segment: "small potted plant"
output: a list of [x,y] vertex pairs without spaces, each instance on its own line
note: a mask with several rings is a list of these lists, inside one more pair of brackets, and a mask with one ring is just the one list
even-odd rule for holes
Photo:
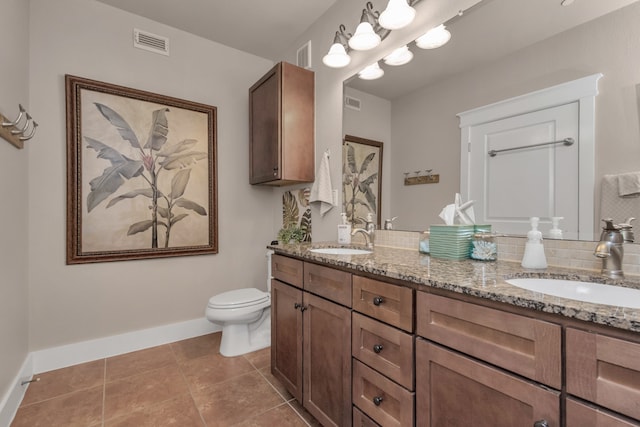
[[296,225],[288,225],[288,226],[280,229],[278,233],[277,237],[279,241],[285,244],[294,242],[299,243],[303,241],[305,237],[305,232],[301,228]]

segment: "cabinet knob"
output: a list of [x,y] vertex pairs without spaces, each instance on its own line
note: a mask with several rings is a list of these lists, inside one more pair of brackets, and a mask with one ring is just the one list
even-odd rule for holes
[[381,396],[375,396],[372,400],[375,405],[378,406],[383,402],[383,397]]
[[384,348],[382,344],[377,344],[373,346],[373,351],[376,353],[380,353],[383,349]]
[[377,306],[380,306],[384,301],[383,297],[377,296],[373,298],[373,304]]
[[308,308],[308,306],[304,307],[306,306],[301,306],[300,309],[301,312],[303,312],[307,310]]
[[294,309],[296,309],[296,310],[301,308],[303,306],[299,303],[295,303],[294,305]]
[[543,419],[543,420],[536,421],[534,424],[534,427],[549,427],[549,425],[547,421]]

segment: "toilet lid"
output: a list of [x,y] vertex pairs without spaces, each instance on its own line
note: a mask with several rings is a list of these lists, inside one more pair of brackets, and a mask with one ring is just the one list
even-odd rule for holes
[[260,304],[269,300],[269,294],[256,288],[245,288],[225,292],[211,297],[207,306],[214,308],[237,308]]

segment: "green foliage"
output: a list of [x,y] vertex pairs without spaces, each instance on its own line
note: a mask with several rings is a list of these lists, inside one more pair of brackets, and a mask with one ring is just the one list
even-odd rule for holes
[[280,229],[277,236],[278,240],[284,243],[288,243],[292,241],[298,243],[302,242],[305,238],[306,233],[303,229],[295,225],[290,225]]

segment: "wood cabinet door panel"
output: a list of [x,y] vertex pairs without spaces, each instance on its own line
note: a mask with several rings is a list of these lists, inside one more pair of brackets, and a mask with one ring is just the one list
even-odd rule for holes
[[254,85],[249,89],[250,130],[250,183],[254,184],[277,180],[281,178],[280,158],[281,124],[280,118],[281,106],[281,84],[280,73],[281,65],[279,64],[273,68]]
[[566,427],[639,427],[640,423],[626,420],[597,408],[589,406],[568,397],[566,404]]
[[303,263],[302,261],[275,254],[272,257],[272,276],[274,278],[299,288],[303,288]]
[[418,292],[416,305],[417,309],[417,331],[419,335],[521,375],[557,389],[561,389],[561,326],[551,323],[427,293]]
[[308,291],[324,297],[347,307],[351,307],[351,275],[350,273],[311,263],[304,262],[304,289]]
[[546,420],[549,427],[560,427],[560,392],[552,391],[440,346],[422,339],[416,339],[416,426],[428,427],[471,426],[478,425],[496,427],[533,426],[536,421]]
[[271,329],[271,372],[299,402],[302,402],[302,361],[302,313],[296,304],[302,304],[302,291],[298,289],[282,283],[276,280],[272,280],[272,287],[271,314],[272,318]]
[[567,328],[566,335],[566,362],[567,392],[633,418],[640,419],[640,344],[572,328]]
[[311,294],[304,292],[304,374],[303,389],[304,407],[319,421],[325,426],[350,426],[352,421],[351,396],[351,313],[349,309]]
[[407,333],[362,315],[354,312],[352,316],[352,355],[361,361],[395,381],[409,390],[414,390],[414,337]]
[[410,288],[391,284],[359,276],[353,276],[353,309],[384,322],[392,325],[409,332],[413,332],[413,320],[414,316],[413,297],[413,290]]
[[382,426],[414,426],[414,393],[407,390],[355,359],[353,359],[353,403],[367,415]]

